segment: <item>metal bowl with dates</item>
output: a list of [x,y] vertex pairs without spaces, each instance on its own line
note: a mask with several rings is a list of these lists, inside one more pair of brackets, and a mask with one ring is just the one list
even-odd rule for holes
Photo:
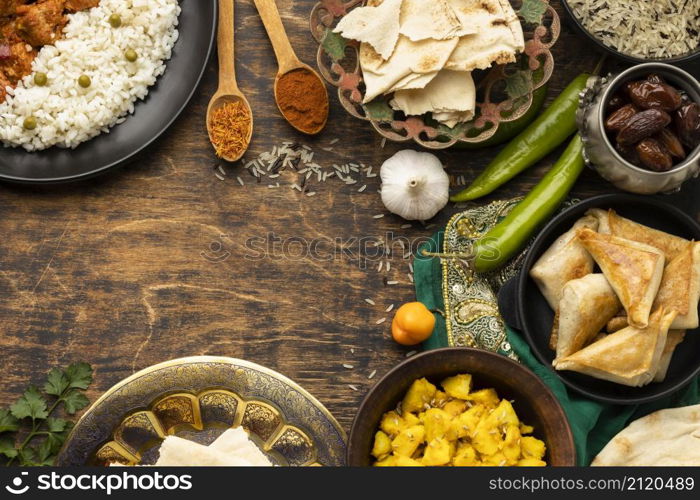
[[617,75],[598,79],[592,82],[582,96],[577,118],[579,128],[584,144],[584,156],[588,165],[598,171],[600,175],[622,190],[640,194],[668,193],[678,190],[684,182],[700,174],[700,145],[687,150],[684,158],[665,171],[656,171],[633,164],[617,150],[605,127],[605,122],[610,116],[609,103],[627,83],[644,80],[650,75],[659,75],[666,83],[684,93],[689,102],[700,103],[700,83],[688,73],[672,65],[661,63],[647,63],[635,66]]

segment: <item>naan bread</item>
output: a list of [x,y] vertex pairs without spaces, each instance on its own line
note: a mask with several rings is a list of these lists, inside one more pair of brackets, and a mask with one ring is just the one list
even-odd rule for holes
[[420,74],[425,75],[437,72],[443,69],[449,57],[460,39],[436,40],[429,39],[414,42],[401,34],[392,56],[387,62],[368,43],[362,43],[360,49],[360,63],[366,88],[365,97],[363,102],[368,103],[380,95],[384,94],[401,80],[412,74]]
[[404,0],[375,0],[372,5],[353,9],[345,16],[341,20],[333,31],[340,34],[345,38],[359,41],[370,45],[383,60],[388,60],[392,55],[399,39],[400,21],[401,10]]
[[[460,32],[464,31],[459,19],[447,0],[403,0],[401,11],[401,22],[400,33],[413,41],[418,41],[427,39],[442,40],[456,37]],[[476,33],[476,30],[471,30],[471,33]]]
[[248,461],[252,466],[273,466],[267,457],[250,438],[247,432],[241,427],[236,428],[228,429],[215,440],[209,447],[222,453]]
[[252,466],[253,464],[247,460],[237,456],[227,454],[212,448],[175,436],[167,436],[161,445],[159,452],[159,458],[154,466],[175,466],[180,467],[203,466]]
[[574,371],[600,379],[635,387],[643,386],[651,382],[658,371],[669,328],[676,315],[675,311],[666,311],[660,308],[650,316],[648,327],[641,329],[629,327],[611,334],[573,354],[558,361],[555,366],[556,370],[565,370]]
[[685,336],[685,330],[670,330],[668,333],[666,343],[662,352],[661,358],[659,363],[659,367],[653,379],[654,382],[661,382],[665,379],[670,366],[673,354],[676,348],[683,340]]
[[694,329],[699,327],[698,308],[698,303],[700,299],[700,243],[687,243],[684,250],[666,266],[658,293],[654,303],[654,308],[662,306],[677,311],[678,315],[671,327],[675,329]]
[[700,405],[661,410],[634,421],[611,440],[592,462],[591,466],[700,466]]
[[469,115],[469,119],[474,115],[476,94],[474,82],[470,72],[457,72],[442,70],[424,89],[402,90],[396,92],[391,103],[394,108],[402,111],[407,115],[421,115],[428,112],[460,112]]
[[646,226],[620,216],[615,211],[611,209],[607,211],[599,209],[594,209],[587,212],[599,218],[599,232],[605,234],[609,234],[655,247],[663,251],[667,260],[669,262],[677,257],[686,248],[689,241],[683,238],[661,231]]
[[524,35],[519,19],[508,0],[448,0],[457,14],[465,31],[476,30],[476,34],[472,35],[467,34],[459,39],[459,43],[449,59],[445,68],[458,71],[471,71],[477,69],[485,69],[494,64],[504,64],[516,62],[516,55],[524,50]]
[[558,238],[544,254],[540,257],[531,270],[530,275],[553,310],[557,310],[561,300],[563,287],[568,281],[582,277],[592,273],[594,265],[593,259],[576,238],[579,229],[588,228],[595,230],[599,224],[595,218],[587,216],[578,220],[571,229]]
[[558,359],[564,358],[578,351],[588,344],[600,331],[605,325],[621,308],[621,304],[614,291],[603,274],[590,274],[581,278],[570,281],[564,286],[557,316],[558,324],[555,328],[557,332],[556,357],[553,364],[556,366]]
[[618,296],[627,313],[629,325],[639,328],[644,328],[648,323],[651,309],[662,279],[665,260],[663,252],[657,248],[639,242],[604,234],[599,234],[587,228],[579,231],[578,238],[581,243],[592,256],[601,269]]

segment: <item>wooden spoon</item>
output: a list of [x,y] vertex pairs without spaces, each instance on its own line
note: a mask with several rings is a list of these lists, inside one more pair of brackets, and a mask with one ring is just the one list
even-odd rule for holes
[[[274,0],[253,0],[260,15],[273,47],[278,63],[278,72],[275,79],[274,85],[275,99],[280,112],[291,125],[300,132],[310,135],[314,135],[318,133],[325,127],[328,116],[328,97],[325,85],[319,74],[308,65],[299,60],[290,43]],[[277,91],[278,83],[283,76],[295,70],[305,70],[317,78],[326,93],[326,114],[320,126],[313,130],[302,129],[287,118],[279,103]]]
[[223,157],[225,161],[234,162],[240,159],[247,150],[251,140],[253,129],[253,118],[251,109],[248,101],[237,85],[235,73],[234,26],[234,0],[218,0],[219,11],[217,40],[219,68],[219,88],[210,101],[207,112],[207,128],[212,145],[212,120],[213,112],[227,103],[239,101],[247,108],[250,119],[250,124],[244,147],[241,152],[234,157]]

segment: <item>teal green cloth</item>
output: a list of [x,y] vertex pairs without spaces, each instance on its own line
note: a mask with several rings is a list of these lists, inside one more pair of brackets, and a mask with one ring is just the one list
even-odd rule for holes
[[[589,465],[593,459],[606,444],[632,421],[650,413],[664,408],[681,407],[700,403],[700,377],[674,394],[651,403],[639,405],[616,405],[602,403],[588,399],[568,389],[552,370],[538,361],[532,353],[528,344],[518,332],[509,329],[507,333],[513,349],[523,364],[539,376],[557,397],[567,416],[572,430],[577,451],[577,460],[579,465]],[[415,284],[417,299],[431,309],[445,309],[442,294],[442,270],[439,259],[416,258],[414,265]],[[449,346],[444,318],[437,319],[434,335],[422,346],[426,350]],[[437,233],[419,249],[418,256],[423,248],[433,252],[441,252],[443,231]]]

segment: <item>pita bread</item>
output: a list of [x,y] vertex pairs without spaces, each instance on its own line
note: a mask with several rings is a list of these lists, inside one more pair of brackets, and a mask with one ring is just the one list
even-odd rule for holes
[[446,40],[425,40],[414,42],[401,34],[397,43],[392,57],[386,62],[367,42],[360,45],[360,62],[366,89],[364,103],[370,102],[378,96],[384,94],[402,79],[412,74],[427,74],[436,72],[443,69],[450,55],[454,50],[458,42],[457,38]]
[[629,324],[640,329],[647,326],[651,309],[662,279],[665,260],[663,252],[657,248],[644,244],[610,235],[600,234],[586,228],[579,231],[578,238],[594,259],[601,269],[618,296],[627,313]]
[[247,432],[241,427],[228,429],[213,442],[208,447],[228,455],[237,457],[243,460],[247,460],[252,466],[271,466],[273,465],[267,457],[250,438]]
[[575,353],[556,362],[555,366],[556,370],[569,370],[628,386],[640,387],[650,383],[658,371],[669,328],[676,315],[675,311],[667,311],[662,308],[653,313],[646,328],[641,329],[629,327],[611,334]]
[[167,436],[161,445],[159,451],[159,457],[154,466],[175,466],[179,467],[202,466],[249,466],[253,465],[247,460],[238,456],[224,453],[211,447],[201,445],[192,441],[180,438],[176,436]]
[[667,372],[671,362],[673,354],[676,348],[683,340],[685,336],[685,330],[672,330],[668,332],[666,343],[662,352],[661,358],[659,363],[659,367],[653,379],[654,382],[661,382],[666,379]]
[[550,247],[538,260],[530,271],[530,275],[553,310],[557,310],[561,300],[563,287],[568,281],[582,277],[592,273],[594,265],[593,259],[576,238],[579,229],[588,228],[595,230],[599,224],[594,217],[587,216],[578,220],[571,229],[556,240]]
[[391,104],[394,109],[398,109],[409,115],[420,115],[430,112],[460,112],[469,114],[473,116],[475,109],[475,98],[476,92],[474,82],[470,72],[457,72],[442,70],[424,89],[402,90],[396,92]]
[[[401,20],[400,33],[413,41],[418,41],[427,39],[442,40],[453,38],[464,31],[459,19],[447,0],[404,0],[401,9]],[[470,34],[477,33],[476,29],[471,29]]]
[[458,111],[437,111],[432,113],[433,119],[443,124],[449,128],[454,128],[457,124],[462,123],[468,122],[474,118],[474,111],[466,111],[462,112]]
[[359,41],[370,45],[383,60],[388,60],[392,55],[399,38],[401,8],[405,0],[386,0],[373,2],[378,6],[368,6],[356,8],[344,16],[333,31],[340,34],[345,38]]
[[700,466],[700,405],[661,410],[634,421],[611,440],[592,462],[591,466]]
[[581,278],[569,281],[563,288],[562,297],[558,310],[558,325],[556,325],[557,335],[555,365],[558,359],[564,358],[578,351],[588,344],[600,331],[605,325],[621,308],[621,304],[614,291],[603,274],[590,274]]
[[485,69],[494,64],[505,64],[515,62],[517,53],[524,51],[524,35],[519,19],[508,0],[449,0],[451,5],[457,14],[465,30],[477,28],[477,34],[461,36],[459,43],[447,62],[446,68],[459,71],[471,71],[477,69]]
[[678,314],[672,325],[673,329],[694,329],[699,327],[698,308],[698,303],[700,299],[700,243],[687,243],[685,249],[666,266],[658,293],[654,303],[654,308],[662,306],[675,310]]
[[392,93],[398,90],[420,89],[423,88],[433,80],[437,76],[439,72],[437,71],[426,74],[411,74],[398,81],[393,87],[386,92],[387,94]]
[[666,257],[669,262],[677,257],[687,246],[689,240],[661,231],[646,226],[620,216],[612,209],[606,211],[598,209],[594,209],[587,212],[595,216],[600,220],[599,229],[599,233],[609,234],[630,240],[656,247],[663,251]]

